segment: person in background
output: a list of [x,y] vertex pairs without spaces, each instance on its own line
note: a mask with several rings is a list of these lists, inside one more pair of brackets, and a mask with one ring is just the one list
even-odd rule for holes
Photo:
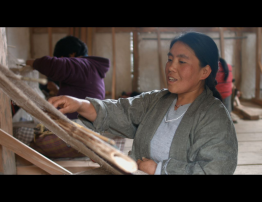
[[[83,99],[87,96],[90,97],[96,98],[101,100],[105,98],[105,88],[104,79],[110,67],[110,63],[109,59],[101,57],[93,56],[88,56],[88,50],[86,44],[79,39],[73,36],[68,36],[59,40],[56,44],[54,50],[53,57],[47,56],[42,57],[37,59],[27,60],[26,64],[29,65],[53,81],[54,82],[49,82],[49,89],[55,92],[54,95],[67,95]],[[69,113],[71,114],[66,114],[68,118],[73,119],[77,119],[77,113]],[[55,82],[59,83],[58,87]]]
[[115,100],[111,99],[100,100],[92,98],[79,99],[71,96],[56,96],[47,100],[62,113],[71,113],[75,111],[79,113],[79,117],[86,126],[98,132],[103,131],[107,131],[119,136],[134,139],[132,147],[132,151],[129,152],[129,156],[137,162],[139,170],[152,175],[163,174],[233,174],[237,165],[238,144],[235,129],[229,113],[222,102],[221,96],[215,87],[216,83],[215,80],[218,67],[218,62],[219,58],[218,49],[212,38],[204,34],[195,32],[189,32],[172,39],[170,46],[165,71],[168,89],[156,90],[144,92],[137,96]]
[[[232,66],[226,62],[223,58],[220,57],[218,66],[219,66],[216,78],[217,83],[216,88],[220,94],[222,98],[224,104],[230,114],[231,114],[232,110],[232,103],[231,99],[233,87],[233,83]],[[233,123],[237,123],[237,121],[233,119]]]
[[[110,61],[106,58],[95,56],[88,56],[88,49],[85,43],[73,36],[66,36],[58,41],[55,46],[53,56],[45,56],[40,58],[27,60],[26,64],[37,70],[48,78],[49,81],[47,87],[49,91],[53,93],[53,95],[67,95],[82,99],[88,96],[94,98],[101,100],[105,99],[105,88],[104,79],[110,67]],[[54,134],[44,135],[40,133],[46,130],[40,128],[35,132],[40,134],[31,145],[31,147],[50,158],[82,157],[84,155],[72,148]],[[78,112],[64,114],[70,119],[78,123]]]

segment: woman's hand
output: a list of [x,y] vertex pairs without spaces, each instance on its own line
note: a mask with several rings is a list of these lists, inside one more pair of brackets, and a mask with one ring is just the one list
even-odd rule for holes
[[82,104],[81,100],[70,96],[58,96],[50,98],[48,100],[49,104],[50,103],[56,108],[60,107],[59,111],[64,114],[69,113],[77,112],[78,111]]
[[69,113],[77,112],[78,113],[87,119],[92,122],[96,120],[97,115],[96,111],[94,107],[88,100],[75,98],[76,97],[66,96],[56,96],[48,99],[48,102],[52,104],[55,108],[60,108],[59,111],[64,114]]
[[138,167],[138,169],[144,172],[149,174],[154,175],[157,165],[158,164],[154,161],[153,160],[142,157],[142,160],[138,159],[137,161]]

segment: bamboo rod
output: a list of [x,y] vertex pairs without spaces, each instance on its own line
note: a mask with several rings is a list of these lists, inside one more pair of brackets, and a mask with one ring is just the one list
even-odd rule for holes
[[112,27],[112,49],[113,57],[112,55],[113,59],[112,57],[113,62],[113,66],[112,79],[112,89],[111,92],[112,90],[111,94],[113,100],[114,99],[116,98],[116,68],[115,53],[115,29],[116,28]]

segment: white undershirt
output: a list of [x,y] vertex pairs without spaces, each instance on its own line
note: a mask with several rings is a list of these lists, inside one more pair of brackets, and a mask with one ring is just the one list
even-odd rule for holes
[[177,99],[175,99],[169,109],[162,121],[153,137],[153,138],[150,145],[150,155],[151,159],[155,161],[158,164],[155,173],[155,175],[161,174],[162,161],[168,159],[169,157],[169,153],[171,144],[176,131],[178,126],[180,123],[185,113],[191,104],[188,104],[181,106],[176,110],[174,110],[175,105],[177,101]]

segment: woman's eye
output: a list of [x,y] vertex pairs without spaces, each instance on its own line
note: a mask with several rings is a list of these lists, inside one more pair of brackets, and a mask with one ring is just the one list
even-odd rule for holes
[[179,63],[184,64],[182,63],[187,63],[183,61],[179,61]]
[[168,59],[168,62],[172,61],[172,59]]

